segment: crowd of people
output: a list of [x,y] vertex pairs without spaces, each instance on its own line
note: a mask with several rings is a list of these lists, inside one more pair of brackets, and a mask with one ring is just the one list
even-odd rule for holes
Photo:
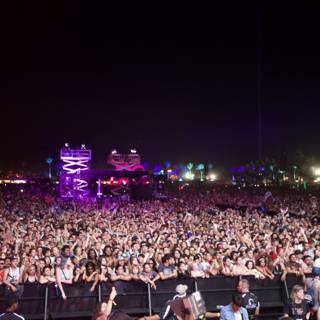
[[[10,292],[19,292],[19,287],[25,283],[56,283],[63,299],[68,299],[63,285],[75,285],[90,284],[92,292],[100,282],[121,280],[126,281],[139,280],[149,283],[156,290],[158,281],[167,279],[191,277],[204,278],[220,275],[228,277],[244,275],[251,275],[258,279],[273,278],[280,275],[283,281],[288,273],[293,273],[304,278],[308,286],[307,274],[320,273],[320,228],[318,222],[318,197],[305,192],[291,190],[287,191],[273,190],[267,193],[258,189],[253,190],[219,187],[198,190],[190,186],[181,186],[171,190],[166,201],[155,200],[136,202],[119,201],[113,204],[103,205],[93,202],[67,203],[34,186],[30,188],[20,189],[4,188],[0,191],[0,283]],[[313,295],[319,300],[319,285],[312,280]]]

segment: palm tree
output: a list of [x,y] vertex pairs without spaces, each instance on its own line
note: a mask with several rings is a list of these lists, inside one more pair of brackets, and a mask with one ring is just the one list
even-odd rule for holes
[[48,165],[48,177],[51,181],[52,176],[51,167],[52,161],[53,163],[53,159],[52,157],[48,157],[46,160],[46,162]]

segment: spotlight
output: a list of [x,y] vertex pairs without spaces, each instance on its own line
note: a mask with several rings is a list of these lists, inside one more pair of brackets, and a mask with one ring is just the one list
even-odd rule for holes
[[65,143],[64,145],[67,149],[68,148],[70,147],[69,143]]
[[83,150],[87,149],[86,148],[85,144],[81,144],[81,149]]
[[189,180],[193,180],[194,178],[194,174],[192,172],[188,171],[187,173],[186,171],[185,178],[185,179]]
[[117,150],[115,149],[111,151],[111,154],[116,154],[117,152]]
[[320,176],[320,168],[313,168],[314,173],[316,176]]
[[214,174],[210,174],[209,176],[209,180],[211,181],[215,181],[217,178],[218,177]]
[[134,154],[138,153],[137,152],[136,149],[131,149],[130,152]]

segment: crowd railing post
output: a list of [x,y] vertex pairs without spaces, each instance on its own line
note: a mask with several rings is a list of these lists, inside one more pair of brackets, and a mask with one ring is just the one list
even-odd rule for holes
[[47,283],[45,290],[45,299],[44,314],[44,320],[47,320],[48,318],[48,308],[49,292],[48,285]]
[[284,279],[284,282],[283,280],[286,295],[286,300],[290,299],[289,298],[289,293],[286,279]]
[[196,279],[194,279],[194,283],[195,291],[198,291],[198,284]]
[[102,295],[101,284],[100,282],[98,285],[98,302],[101,303],[102,299]]
[[149,316],[152,316],[152,306],[151,291],[151,287],[149,283],[147,284],[148,294],[148,302]]

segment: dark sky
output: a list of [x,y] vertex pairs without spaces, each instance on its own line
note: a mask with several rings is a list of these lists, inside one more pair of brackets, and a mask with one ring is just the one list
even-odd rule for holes
[[67,141],[76,146],[84,142],[93,149],[94,163],[103,166],[108,150],[114,147],[124,152],[133,146],[149,161],[203,161],[226,166],[258,158],[257,57],[261,58],[262,92],[261,96],[263,156],[278,158],[283,150],[292,155],[298,150],[319,155],[319,91],[320,61],[318,12],[312,2],[274,1],[260,1],[262,13],[259,19],[259,1],[222,1],[194,2],[193,5],[157,2],[123,1],[105,1],[100,4],[90,1],[45,1],[11,4],[6,13],[7,18],[1,43],[2,52],[0,80],[1,126],[1,147],[0,168],[39,168],[49,154],[54,156],[57,164],[59,148]]

